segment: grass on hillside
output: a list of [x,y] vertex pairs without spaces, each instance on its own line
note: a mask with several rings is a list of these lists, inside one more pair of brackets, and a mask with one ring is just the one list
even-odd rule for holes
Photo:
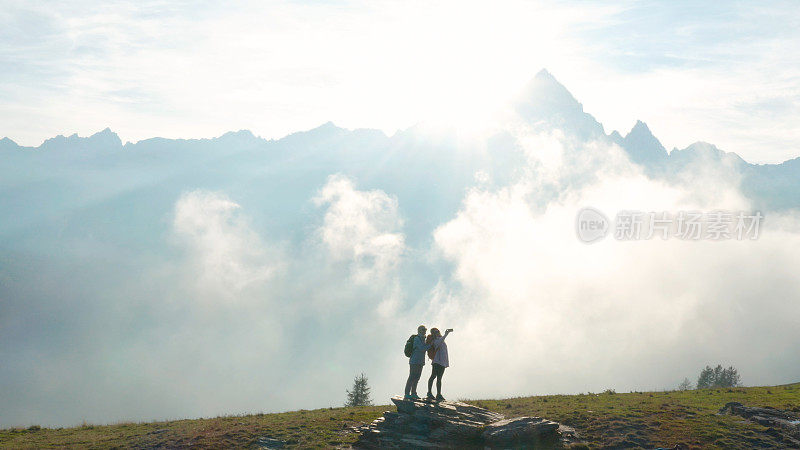
[[23,448],[215,448],[253,447],[259,438],[266,437],[283,441],[290,447],[333,447],[346,445],[355,441],[357,437],[348,427],[372,421],[388,410],[387,406],[330,408],[277,413],[144,423],[125,423],[113,425],[86,425],[77,427],[52,429],[44,428],[0,430],[0,447]]
[[[611,391],[599,394],[559,395],[525,397],[501,400],[477,400],[470,403],[500,412],[508,417],[527,415],[545,417],[574,427],[592,448],[671,447],[680,442],[692,447],[723,448],[781,447],[781,443],[762,426],[747,422],[738,417],[716,413],[728,401],[738,401],[749,406],[767,406],[800,412],[800,383],[782,386],[616,394]],[[348,427],[368,422],[382,415],[388,406],[333,408],[315,410],[148,423],[127,423],[104,426],[86,426],[58,429],[37,428],[0,430],[0,446],[18,448],[106,448],[121,447],[212,448],[253,447],[262,436],[280,440],[291,446],[304,448],[346,446],[358,438]]]
[[633,448],[673,447],[680,442],[693,448],[754,448],[785,447],[766,427],[748,422],[737,416],[719,415],[717,411],[728,402],[737,401],[747,406],[768,406],[800,413],[800,383],[783,386],[631,393],[619,394],[609,391],[599,394],[561,395],[474,401],[470,403],[500,412],[509,417],[524,415],[537,415],[574,427],[591,447]]

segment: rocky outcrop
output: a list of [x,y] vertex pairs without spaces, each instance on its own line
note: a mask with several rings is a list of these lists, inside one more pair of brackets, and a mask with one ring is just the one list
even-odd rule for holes
[[515,447],[538,448],[557,448],[579,441],[574,430],[549,420],[536,417],[521,417],[506,419],[501,414],[461,402],[439,402],[411,401],[403,400],[400,396],[392,399],[398,411],[387,411],[384,416],[359,429],[360,439],[353,445],[358,448],[462,448],[466,447],[485,448],[502,448]]
[[745,406],[738,402],[728,402],[725,406],[720,409],[719,414],[727,414],[736,415],[744,418],[751,422],[757,423],[768,428],[766,432],[774,437],[779,438],[784,445],[788,448],[800,448],[800,418],[797,414],[769,407],[753,407]]

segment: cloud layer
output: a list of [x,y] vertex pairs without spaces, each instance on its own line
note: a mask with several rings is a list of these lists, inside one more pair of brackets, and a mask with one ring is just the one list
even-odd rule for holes
[[[452,366],[445,376],[446,395],[471,398],[590,391],[670,388],[708,363],[737,365],[748,385],[796,381],[800,364],[788,347],[800,337],[792,320],[798,313],[796,268],[800,263],[800,234],[795,213],[769,213],[758,241],[604,241],[586,246],[575,237],[574,220],[578,209],[590,205],[613,217],[616,211],[748,210],[752,207],[739,190],[735,171],[700,160],[672,182],[652,180],[617,147],[606,142],[579,142],[557,129],[542,133],[516,121],[490,140],[499,143],[509,164],[481,164],[453,213],[429,230],[408,227],[406,222],[425,223],[438,203],[429,201],[436,191],[397,195],[342,172],[305,180],[313,189],[306,194],[263,188],[256,172],[247,183],[185,189],[186,181],[127,194],[117,201],[72,209],[53,232],[32,227],[7,241],[3,271],[0,338],[16,344],[2,349],[0,375],[7,396],[0,421],[4,425],[50,425],[201,416],[339,405],[354,374],[366,372],[377,402],[400,391],[408,367],[399,345],[419,324],[457,329],[449,339]],[[218,170],[227,170],[239,181],[243,169],[216,162],[211,173],[197,180],[214,179]],[[488,147],[487,142],[473,142],[460,155]],[[284,211],[280,222],[264,211]],[[296,173],[275,184],[287,187]],[[132,217],[114,215],[130,210],[138,204]]]
[[[715,171],[699,170],[681,185],[668,185],[648,179],[614,146],[593,143],[574,150],[566,143],[546,137],[523,137],[532,144],[528,149],[529,170],[512,184],[495,189],[475,188],[468,194],[458,215],[435,231],[436,248],[454,265],[453,282],[441,284],[435,288],[429,313],[434,323],[456,323],[459,332],[450,339],[476,357],[466,357],[461,368],[456,357],[451,379],[459,391],[478,396],[521,395],[531,391],[557,393],[583,386],[580,391],[647,389],[674,386],[677,372],[691,375],[708,360],[745,367],[752,380],[769,378],[769,365],[787,366],[780,356],[765,348],[761,329],[781,343],[793,340],[798,333],[786,318],[800,313],[793,299],[799,286],[791,274],[799,262],[796,256],[800,235],[775,223],[758,241],[696,242],[654,240],[631,242],[609,240],[588,246],[575,239],[574,216],[583,206],[594,206],[612,216],[622,210],[659,211],[704,210],[710,207],[747,211],[749,206],[736,188],[735,180],[714,178]],[[800,373],[794,368],[780,375],[781,382],[794,380]],[[501,366],[504,374],[502,383],[490,375]],[[548,164],[537,155],[570,164]],[[575,185],[573,179],[592,181]],[[600,164],[574,164],[575,160]]]

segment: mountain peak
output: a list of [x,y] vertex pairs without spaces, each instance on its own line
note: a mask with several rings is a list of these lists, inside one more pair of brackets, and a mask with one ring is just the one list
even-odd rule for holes
[[647,124],[639,119],[630,131],[622,140],[621,145],[628,153],[632,161],[637,163],[644,164],[656,162],[664,160],[668,155],[667,151],[656,137],[652,133]]
[[19,148],[19,145],[14,141],[7,137],[3,137],[0,141],[0,149],[14,149]]
[[637,120],[634,126],[629,133],[629,135],[635,133],[644,133],[652,135],[652,134],[649,128],[646,123],[640,120]]
[[713,144],[709,143],[705,141],[696,141],[688,146],[685,150],[691,150],[701,152],[712,153],[718,153],[722,151]]
[[517,113],[527,122],[535,125],[542,124],[559,128],[568,133],[584,139],[598,137],[604,134],[602,126],[594,117],[584,112],[583,107],[567,89],[546,69],[541,69],[525,87],[516,106]]
[[582,112],[582,106],[567,89],[564,85],[559,82],[548,70],[542,68],[528,84],[524,91],[523,102],[527,103],[540,102],[544,101],[551,105],[565,106],[572,108],[578,107]]
[[262,138],[255,135],[250,130],[244,129],[236,131],[229,131],[214,139],[227,142],[234,145],[245,146],[256,145],[267,141]]
[[235,137],[254,138],[255,136],[250,130],[244,129],[240,129],[242,130],[234,131],[229,131],[220,136],[220,138],[229,137]]
[[723,161],[736,166],[746,165],[748,163],[734,152],[727,152],[720,149],[714,145],[703,141],[698,141],[681,150],[675,149],[670,154],[670,158],[685,162],[690,161],[712,161],[719,162]]
[[622,147],[624,147],[624,139],[620,133],[616,130],[613,130],[609,135],[610,141]]
[[535,76],[536,79],[549,80],[550,80],[556,83],[560,84],[555,78],[546,68],[542,68]]
[[[99,132],[95,133],[86,139],[94,144],[112,147],[122,147],[122,142],[118,135],[114,132],[108,127]],[[77,134],[73,136],[77,138]]]
[[307,131],[309,133],[338,133],[346,130],[336,125],[331,121],[327,121],[317,127]]
[[638,119],[636,123],[632,128],[628,134],[626,135],[624,139],[639,142],[646,141],[653,146],[666,151],[658,140],[653,134],[646,123]]
[[76,132],[67,137],[61,135],[45,140],[39,147],[40,149],[59,148],[59,149],[67,147],[88,148],[102,150],[117,149],[122,147],[122,142],[117,134],[107,127],[101,131],[95,133],[88,137],[80,137]]
[[348,131],[337,126],[332,122],[328,121],[314,128],[304,131],[299,131],[290,134],[281,139],[289,139],[289,141],[312,139],[323,137],[333,137],[347,132]]

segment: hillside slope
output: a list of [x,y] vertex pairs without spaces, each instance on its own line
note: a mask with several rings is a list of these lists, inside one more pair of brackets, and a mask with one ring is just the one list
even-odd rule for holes
[[[746,421],[738,416],[718,414],[719,409],[729,402],[735,401],[750,406],[772,407],[799,413],[800,409],[800,383],[780,386],[684,391],[586,394],[525,397],[500,400],[478,400],[468,402],[511,416],[541,416],[575,427],[590,447],[636,448],[672,447],[680,443],[695,447],[745,448],[786,447],[772,428]],[[368,422],[380,416],[387,406],[336,408],[269,414],[260,414],[203,419],[100,426],[86,425],[72,428],[44,429],[37,428],[0,430],[0,446],[18,448],[71,447],[75,448],[148,447],[184,448],[269,447],[276,444],[288,447],[320,447],[347,446],[358,438],[351,427]]]

